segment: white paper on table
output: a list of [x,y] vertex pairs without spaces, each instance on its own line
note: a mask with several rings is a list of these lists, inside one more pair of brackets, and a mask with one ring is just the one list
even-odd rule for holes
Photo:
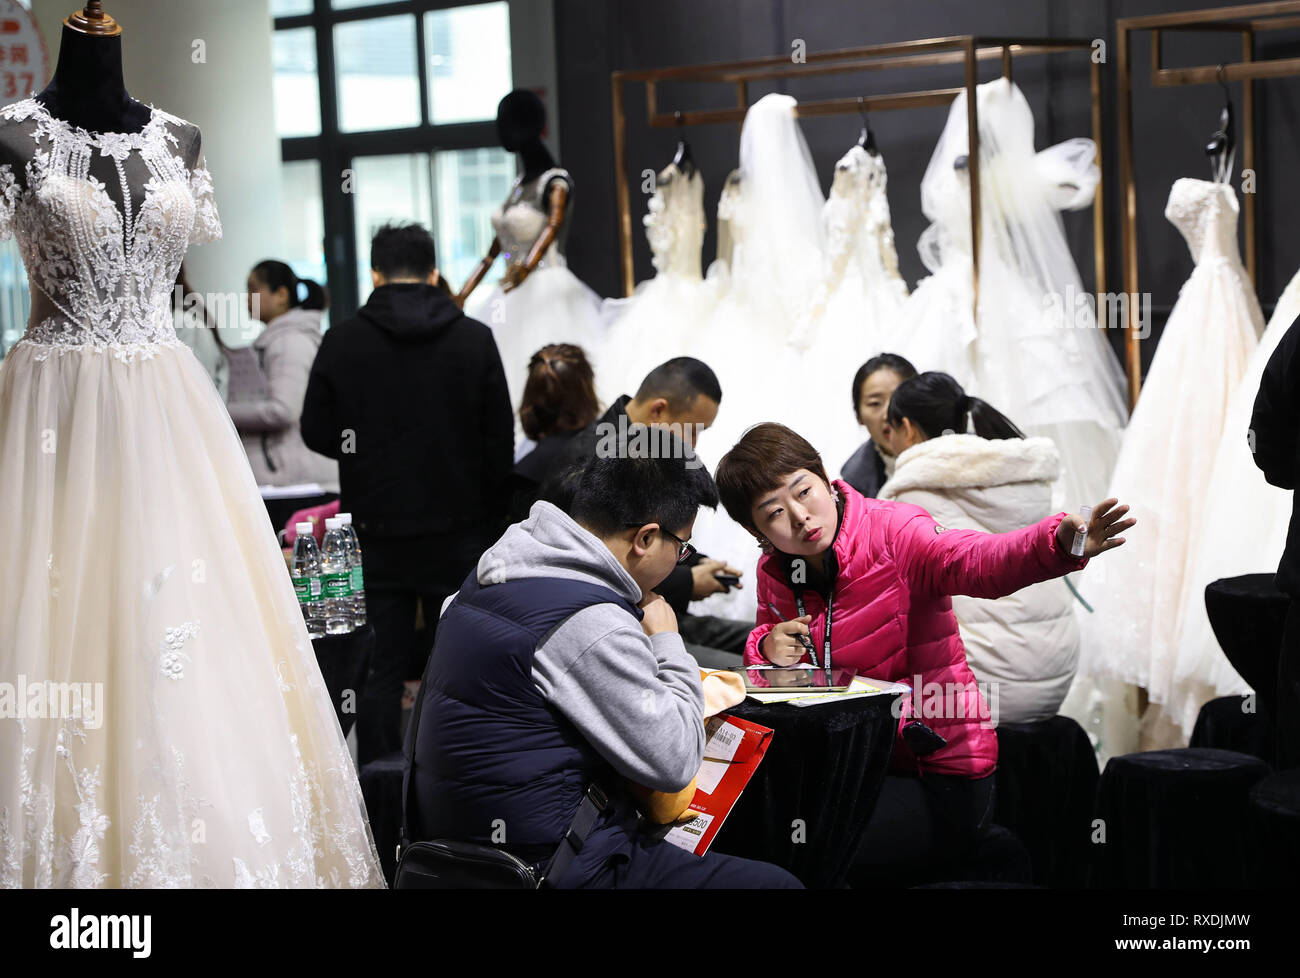
[[694,852],[701,840],[708,830],[713,819],[712,815],[701,813],[689,821],[675,825],[663,836],[663,840],[686,851]]
[[306,497],[323,495],[325,491],[322,486],[316,483],[307,483],[287,486],[259,486],[260,495],[265,500],[275,500],[302,497]]
[[866,679],[862,677],[855,677],[848,689],[842,692],[830,692],[801,697],[793,702],[794,706],[805,707],[865,697],[910,692],[910,686],[886,681]]

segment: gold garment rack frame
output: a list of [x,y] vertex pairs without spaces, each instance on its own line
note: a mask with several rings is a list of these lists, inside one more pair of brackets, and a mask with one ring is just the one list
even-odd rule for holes
[[[1270,2],[1119,19],[1117,23],[1119,97],[1122,258],[1124,289],[1131,296],[1138,296],[1139,282],[1137,263],[1137,209],[1134,163],[1131,51],[1135,32],[1150,31],[1152,49],[1151,84],[1157,88],[1234,81],[1243,82],[1243,129],[1241,169],[1255,169],[1254,80],[1300,75],[1300,58],[1255,60],[1255,32],[1300,27],[1300,0],[1277,0]],[[1162,35],[1164,31],[1240,32],[1243,51],[1239,62],[1181,68],[1162,68]],[[1131,410],[1136,404],[1141,384],[1139,302],[1129,302],[1126,360]],[[1257,288],[1256,194],[1244,194],[1246,266],[1253,287]]]
[[[742,122],[749,107],[748,86],[751,81],[833,75],[950,64],[964,65],[963,86],[803,102],[796,106],[796,115],[805,117],[903,109],[950,104],[964,89],[967,93],[974,299],[974,313],[978,322],[979,261],[981,233],[978,117],[976,93],[979,61],[1001,59],[1002,75],[1011,80],[1014,57],[1081,51],[1089,55],[1092,137],[1097,147],[1097,165],[1102,170],[1103,146],[1100,63],[1091,57],[1093,39],[955,36],[807,53],[804,62],[794,63],[788,54],[724,63],[713,63],[646,70],[616,70],[611,77],[619,241],[624,295],[631,295],[634,288],[632,217],[626,154],[625,86],[630,83],[645,84],[648,122],[654,128]],[[735,108],[664,112],[659,110],[657,85],[664,82],[732,83],[736,89]],[[1099,179],[1093,205],[1095,275],[1098,293],[1106,293],[1106,257],[1103,183]]]

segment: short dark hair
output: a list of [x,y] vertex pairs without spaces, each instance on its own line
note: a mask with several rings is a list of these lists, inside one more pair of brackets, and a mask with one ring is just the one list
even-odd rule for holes
[[723,506],[734,521],[751,530],[757,529],[750,513],[754,503],[760,494],[779,488],[790,474],[800,469],[807,469],[831,485],[821,457],[808,441],[784,425],[769,422],[756,425],[748,429],[737,444],[723,456],[717,467],[717,488]]
[[881,353],[865,362],[856,372],[853,382],[853,409],[856,416],[860,404],[862,387],[867,379],[880,369],[890,369],[899,376],[900,380],[905,381],[917,375],[917,370],[908,360],[900,355],[891,353]]
[[678,531],[692,522],[701,505],[716,509],[719,499],[716,485],[705,467],[675,433],[665,427],[633,424],[627,426],[628,438],[626,448],[636,444],[646,446],[646,451],[629,452],[622,443],[615,454],[599,452],[581,462],[569,515],[601,537],[612,536],[627,528],[653,522],[670,532]]
[[399,224],[389,223],[381,227],[374,235],[371,245],[371,268],[387,278],[425,278],[437,268],[435,243],[429,231],[418,223]]
[[657,366],[643,379],[635,394],[635,399],[639,401],[663,397],[673,413],[679,413],[691,407],[697,396],[704,395],[720,405],[722,394],[720,385],[713,370],[700,360],[690,357],[677,357]]
[[550,344],[534,353],[528,365],[528,374],[519,411],[520,422],[526,436],[536,442],[561,431],[576,431],[585,428],[601,415],[594,384],[593,370],[582,348],[572,344]]

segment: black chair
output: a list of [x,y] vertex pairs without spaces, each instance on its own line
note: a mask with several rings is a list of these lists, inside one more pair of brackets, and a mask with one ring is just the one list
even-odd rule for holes
[[1022,723],[1005,723],[998,725],[999,758],[996,776],[996,823],[1008,828],[1023,842],[1030,855],[1036,885],[1074,889],[1084,885],[1090,846],[1091,823],[1099,771],[1095,752],[1085,730],[1070,717],[1058,716],[1046,720]]
[[1258,782],[1251,790],[1249,798],[1249,824],[1253,855],[1252,884],[1257,887],[1294,889],[1300,876],[1300,769],[1291,769],[1270,776]]
[[402,820],[404,757],[400,751],[364,764],[359,771],[359,781],[375,844],[386,880],[392,885],[397,862]]
[[1128,754],[1110,759],[1099,782],[1096,812],[1100,837],[1093,847],[1088,884],[1103,888],[1142,889],[1220,889],[1249,887],[1248,801],[1250,790],[1270,772],[1267,764],[1258,758],[1235,752],[1203,748],[1186,748]]

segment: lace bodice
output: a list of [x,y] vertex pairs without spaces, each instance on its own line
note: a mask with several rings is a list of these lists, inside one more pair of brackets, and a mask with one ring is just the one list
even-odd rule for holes
[[549,219],[549,207],[545,195],[551,181],[558,178],[567,184],[569,193],[564,218],[559,227],[554,241],[538,266],[565,265],[563,253],[571,220],[573,201],[573,181],[567,170],[558,167],[549,169],[527,183],[517,178],[507,199],[492,215],[492,224],[507,262],[523,261],[546,227]]
[[1239,205],[1232,187],[1226,184],[1191,178],[1180,178],[1173,184],[1164,215],[1182,234],[1197,265],[1215,258],[1224,258],[1240,263],[1236,236]]
[[702,244],[706,228],[703,205],[703,180],[697,170],[686,177],[675,164],[671,163],[657,175],[656,189],[648,204],[648,212],[643,219],[654,266],[658,274],[671,274],[698,281],[701,277],[700,265]]
[[47,347],[49,352],[110,351],[121,360],[150,355],[160,346],[177,344],[172,297],[177,272],[189,246],[221,238],[222,230],[197,127],[151,105],[149,123],[138,133],[93,133],[52,116],[35,98],[26,98],[0,109],[0,241],[15,233],[27,274],[32,298],[31,315],[21,343]]
[[884,278],[891,288],[906,290],[899,271],[887,193],[887,172],[882,156],[869,154],[863,147],[854,145],[837,164],[829,197],[823,210],[829,287],[833,288],[851,269],[873,284]]

